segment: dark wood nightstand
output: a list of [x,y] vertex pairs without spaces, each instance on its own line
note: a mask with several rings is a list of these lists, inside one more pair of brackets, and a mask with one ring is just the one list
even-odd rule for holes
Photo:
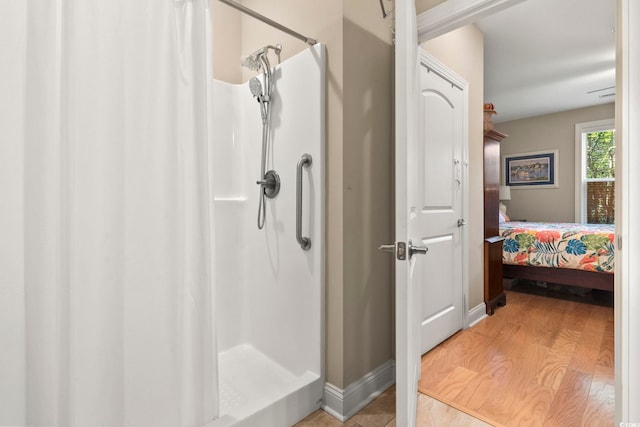
[[484,262],[485,266],[484,273],[484,298],[486,306],[486,314],[493,315],[496,307],[506,305],[506,295],[503,288],[503,266],[502,262],[504,237],[498,236],[484,239]]
[[499,227],[499,197],[500,175],[500,144],[508,136],[493,129],[485,129],[484,134],[483,152],[484,172],[484,298],[487,314],[492,315],[496,306],[506,305],[506,295],[503,289],[503,279],[502,250],[504,238],[500,236]]

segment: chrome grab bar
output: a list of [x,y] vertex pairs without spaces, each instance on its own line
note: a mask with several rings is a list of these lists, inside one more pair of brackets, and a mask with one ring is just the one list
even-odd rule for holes
[[302,170],[304,166],[310,166],[312,163],[312,157],[308,154],[303,154],[297,165],[297,171],[296,180],[297,184],[296,193],[296,237],[297,241],[303,250],[309,250],[311,246],[311,242],[310,237],[303,237],[302,234]]

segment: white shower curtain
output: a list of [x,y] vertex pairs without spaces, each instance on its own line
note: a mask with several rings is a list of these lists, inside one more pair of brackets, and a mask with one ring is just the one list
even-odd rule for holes
[[0,426],[118,427],[199,426],[218,416],[217,357],[212,297],[212,237],[207,164],[208,7],[207,0],[2,0],[0,31]]

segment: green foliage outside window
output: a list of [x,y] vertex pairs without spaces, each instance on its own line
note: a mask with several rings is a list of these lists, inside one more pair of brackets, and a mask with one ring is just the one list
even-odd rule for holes
[[587,223],[613,223],[615,215],[614,209],[615,205],[615,130],[602,131],[587,133],[586,138],[586,175],[587,180],[586,191]]
[[615,147],[614,130],[605,130],[607,131],[592,132],[587,134],[586,160],[587,162],[587,179],[598,178],[615,178]]

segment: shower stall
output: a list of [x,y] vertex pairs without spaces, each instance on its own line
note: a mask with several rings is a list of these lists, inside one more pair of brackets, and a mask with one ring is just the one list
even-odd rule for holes
[[[281,63],[271,71],[270,126],[263,126],[263,108],[249,82],[237,86],[213,80],[211,97],[214,108],[211,118],[213,155],[212,159],[215,226],[216,305],[218,336],[221,418],[210,426],[221,426],[231,420],[243,420],[238,426],[287,426],[318,408],[323,391],[323,344],[324,218],[324,47],[318,44]],[[267,171],[277,171],[280,189],[274,197],[264,197],[264,185],[257,183]],[[308,249],[303,248],[296,237],[299,226],[312,243]],[[268,146],[263,150],[263,130],[268,127]],[[265,223],[262,229],[256,226],[256,211]],[[312,159],[309,165],[299,165],[304,156]]]
[[122,427],[286,427],[320,407],[324,387],[325,116],[325,47],[316,43],[281,63],[274,60],[281,46],[268,44],[243,61],[257,76],[243,84],[230,84],[212,79],[208,0],[137,0],[133,2],[106,2],[95,0],[6,0],[0,20],[0,198],[0,425],[74,427],[97,426]]

